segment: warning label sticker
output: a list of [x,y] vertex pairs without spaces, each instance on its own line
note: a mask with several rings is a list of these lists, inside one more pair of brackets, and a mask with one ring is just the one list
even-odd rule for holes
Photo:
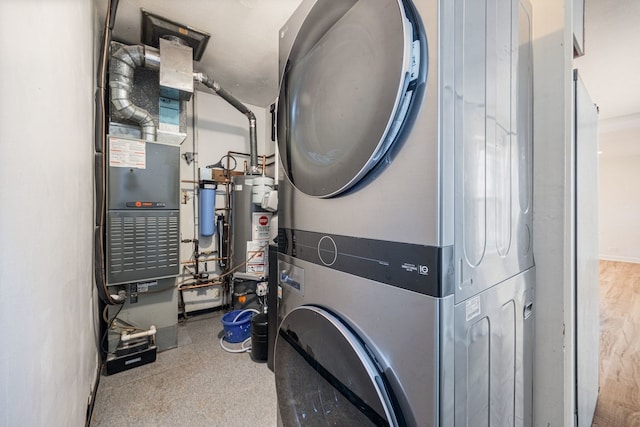
[[246,273],[267,273],[267,255],[268,241],[262,241],[247,241],[247,254]]
[[110,138],[109,143],[109,165],[112,167],[124,167],[142,169],[146,169],[146,146],[145,141],[123,139],[117,138]]
[[270,236],[270,226],[272,217],[272,213],[260,212],[254,212],[252,219],[252,240],[255,241],[264,240],[268,241]]
[[141,293],[149,291],[149,287],[156,286],[157,286],[158,282],[157,279],[156,281],[152,281],[142,282],[137,283],[137,292]]

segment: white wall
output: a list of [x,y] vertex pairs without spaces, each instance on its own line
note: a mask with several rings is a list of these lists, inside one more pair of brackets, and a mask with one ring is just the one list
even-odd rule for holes
[[572,116],[571,72],[572,66],[571,0],[533,0],[534,86],[534,254],[536,265],[535,329],[536,333],[534,363],[534,426],[573,426],[574,390],[573,307],[573,260],[574,221],[573,217],[572,138],[571,130]]
[[[189,166],[181,159],[181,180],[198,181],[198,169],[216,163],[229,151],[249,153],[249,121],[245,116],[217,95],[202,91],[197,91],[189,105],[189,126],[188,135],[181,147],[181,153],[192,152],[197,153],[195,161]],[[193,212],[198,213],[197,184],[182,182],[181,186],[182,194],[187,194],[187,204],[181,204],[181,227],[182,239],[199,239],[200,251],[212,251],[217,250],[215,238],[199,236]],[[259,155],[270,155],[275,151],[274,144],[271,140],[271,120],[268,108],[245,104],[256,116],[258,151]],[[214,290],[210,288],[182,292],[188,311],[203,309],[222,304],[222,300],[214,297]],[[194,246],[189,243],[181,243],[181,260],[188,260],[191,256]],[[216,208],[224,207],[224,186],[219,184]],[[245,159],[249,163],[249,157],[234,155],[237,161],[236,171],[242,171]],[[214,271],[217,263],[209,262],[207,266],[215,275],[220,271]],[[181,280],[191,279],[189,275],[182,271]]]
[[[181,147],[181,153],[190,152],[197,152],[196,160],[189,166],[183,159],[181,163],[181,180],[198,180],[197,169],[216,163],[229,151],[249,153],[249,123],[247,117],[238,111],[217,95],[205,92],[196,92],[195,97],[195,115],[193,103],[190,103],[189,135]],[[194,192],[195,186],[191,183],[181,183],[181,189],[187,192],[189,198],[187,206],[182,205],[181,216],[181,230],[183,234],[183,239],[194,239],[194,231],[193,208],[194,204],[197,212],[197,192]],[[249,109],[256,115],[258,150],[259,155],[273,153],[273,144],[270,140],[270,133],[266,134],[268,110],[257,106],[246,104]],[[248,157],[234,155],[237,161],[236,171],[242,171],[244,161],[250,162]],[[211,250],[215,248],[211,239],[203,238],[201,250]],[[189,256],[191,247],[182,245],[181,250],[181,257]],[[216,207],[224,207],[224,198],[221,194],[216,201]],[[194,114],[195,118],[196,132],[190,127],[194,122]],[[219,185],[219,193],[223,193],[224,187]]]
[[98,359],[94,327],[95,302],[92,277],[93,191],[93,171],[94,2],[69,0],[0,1],[0,233],[0,426],[84,426],[88,399],[96,376]]
[[600,197],[599,220],[600,259],[628,262],[640,263],[640,226],[638,220],[640,213],[640,120],[635,120],[631,126],[608,126],[608,121],[601,122],[600,141]]

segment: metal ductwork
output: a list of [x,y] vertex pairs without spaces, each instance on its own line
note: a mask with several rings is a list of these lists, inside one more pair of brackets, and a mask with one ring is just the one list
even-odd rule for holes
[[[157,132],[156,125],[150,113],[144,109],[133,104],[130,98],[133,84],[134,73],[135,67],[141,67],[145,65],[145,50],[150,49],[149,55],[151,59],[157,57],[157,50],[143,45],[135,45],[129,46],[113,43],[112,48],[109,77],[109,83],[111,94],[111,103],[115,110],[124,118],[139,124],[141,128],[142,139],[149,141],[155,141]],[[156,63],[149,61],[150,68],[155,68]]]
[[249,174],[260,174],[260,169],[258,166],[257,143],[256,124],[256,118],[253,112],[227,91],[220,86],[218,82],[214,81],[213,79],[202,73],[194,73],[194,80],[200,82],[211,89],[222,98],[239,111],[246,116],[249,120],[250,152],[250,165]]
[[[155,142],[157,134],[157,127],[151,114],[146,110],[134,104],[131,100],[131,94],[133,87],[134,72],[136,67],[143,67],[158,70],[162,62],[158,49],[144,45],[134,45],[128,46],[113,42],[111,55],[109,84],[111,92],[111,102],[114,109],[124,118],[139,124],[141,128],[142,139]],[[256,122],[256,115],[230,93],[221,87],[219,83],[203,73],[193,73],[193,79],[203,84],[211,89],[222,98],[248,118],[249,122],[250,152],[250,166],[249,173],[254,174],[259,174],[261,170],[258,166]]]

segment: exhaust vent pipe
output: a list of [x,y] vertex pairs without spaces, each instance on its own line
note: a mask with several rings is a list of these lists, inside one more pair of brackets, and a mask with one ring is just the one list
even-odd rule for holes
[[217,94],[249,119],[250,152],[250,163],[249,174],[260,174],[260,170],[258,166],[257,143],[256,124],[256,118],[253,112],[251,111],[242,103],[227,91],[220,86],[219,83],[202,73],[194,73],[194,80],[198,81],[213,90]]
[[149,141],[156,141],[157,129],[153,118],[149,112],[144,109],[133,104],[130,98],[133,84],[134,71],[136,67],[141,67],[145,65],[145,46],[139,45],[126,46],[121,44],[113,43],[110,65],[109,80],[109,84],[111,92],[111,102],[113,107],[125,118],[139,124],[141,128],[142,139]]

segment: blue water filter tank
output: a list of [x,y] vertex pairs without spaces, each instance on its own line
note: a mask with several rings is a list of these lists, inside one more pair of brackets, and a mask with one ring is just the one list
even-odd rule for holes
[[210,236],[214,235],[215,229],[215,209],[216,187],[216,183],[209,181],[200,181],[199,198],[199,232],[201,236]]

